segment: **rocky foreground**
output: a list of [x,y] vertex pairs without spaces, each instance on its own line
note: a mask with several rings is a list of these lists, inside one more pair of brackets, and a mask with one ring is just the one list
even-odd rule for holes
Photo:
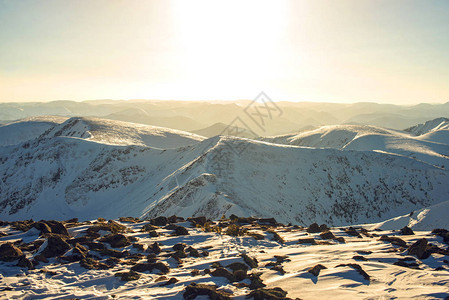
[[162,217],[144,221],[134,218],[80,222],[76,219],[64,221],[35,221],[0,222],[0,298],[21,299],[131,299],[196,299],[251,299],[378,298],[447,298],[449,294],[449,230],[436,229],[431,232],[414,232],[407,227],[394,231],[368,230],[369,226],[329,228],[325,225],[312,224],[308,228],[279,224],[274,219],[240,218],[235,216],[217,221],[210,221],[203,217],[185,219],[174,216],[168,218]]

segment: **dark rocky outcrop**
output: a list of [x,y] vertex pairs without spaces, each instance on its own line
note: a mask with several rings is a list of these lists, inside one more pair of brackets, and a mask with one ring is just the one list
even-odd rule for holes
[[347,264],[341,264],[336,266],[339,267],[347,266],[351,267],[357,271],[364,279],[369,281],[370,280],[370,276],[364,271],[360,265],[354,263],[351,263]]
[[407,245],[405,241],[399,238],[395,237],[390,237],[386,235],[384,235],[380,237],[379,241],[389,242],[394,245],[397,245],[402,247],[406,247]]
[[141,275],[138,273],[132,270],[128,272],[119,272],[114,274],[115,277],[121,277],[119,278],[123,281],[131,281],[140,279]]
[[323,269],[327,269],[328,268],[323,265],[319,264],[318,264],[313,267],[310,268],[306,271],[308,272],[314,275],[314,276],[318,276],[321,270]]
[[270,289],[264,288],[260,288],[252,291],[248,294],[247,298],[252,298],[255,300],[287,300],[286,295],[287,297],[287,292],[282,289],[278,287],[277,287]]
[[17,259],[23,255],[23,252],[17,247],[12,243],[5,243],[1,245],[0,246],[0,260],[5,261],[13,261]]
[[414,233],[412,229],[410,227],[406,226],[401,229],[400,230],[400,234],[403,235],[414,235]]
[[71,246],[63,239],[59,236],[49,236],[47,240],[47,245],[45,249],[40,253],[46,258],[54,257],[62,255],[66,252],[71,249]]
[[199,296],[207,296],[211,299],[218,300],[231,300],[231,294],[221,291],[217,291],[216,286],[203,284],[198,284],[193,282],[186,287],[184,292],[183,295],[184,299],[188,300],[192,300]]
[[131,245],[131,243],[127,236],[126,236],[122,234],[109,234],[100,239],[101,242],[105,242],[110,244],[111,247],[116,248],[122,248]]
[[157,269],[159,270],[161,274],[166,274],[170,272],[170,270],[169,266],[161,262],[151,263],[147,262],[149,263],[139,263],[130,268],[132,269],[131,270],[139,272],[144,272],[148,271],[150,272],[154,270],[152,269]]

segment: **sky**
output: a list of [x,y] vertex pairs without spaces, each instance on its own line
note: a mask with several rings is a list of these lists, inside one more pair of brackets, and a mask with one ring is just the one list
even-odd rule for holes
[[381,0],[372,1],[358,0],[269,1],[261,0],[233,1],[195,0],[191,1],[173,0],[164,1],[126,0],[0,0],[0,102],[105,99],[142,99],[215,100],[252,99],[264,90],[273,100],[300,101],[348,102],[369,101],[383,103],[407,104],[449,101],[449,1]]

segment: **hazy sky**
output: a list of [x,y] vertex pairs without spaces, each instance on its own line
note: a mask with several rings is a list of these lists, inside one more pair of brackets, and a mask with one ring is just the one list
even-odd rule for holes
[[449,1],[376,0],[282,1],[210,1],[85,0],[81,1],[43,0],[0,0],[0,101],[22,101],[68,99],[76,100],[93,99],[129,99],[134,98],[165,99],[251,99],[263,90],[276,100],[355,102],[368,101],[396,103],[449,102]]

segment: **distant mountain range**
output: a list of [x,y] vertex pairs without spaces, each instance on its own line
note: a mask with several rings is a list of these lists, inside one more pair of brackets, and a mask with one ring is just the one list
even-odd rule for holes
[[[447,201],[449,194],[449,178],[448,167],[449,141],[435,141],[427,139],[429,133],[445,133],[446,129],[437,120],[434,127],[427,125],[425,134],[416,137],[408,132],[370,126],[334,125],[298,133],[259,140],[220,136],[209,138],[172,129],[94,118],[75,117],[66,120],[42,117],[1,126],[0,133],[8,135],[9,141],[0,147],[0,219],[11,220],[30,218],[39,219],[65,219],[73,217],[92,219],[100,216],[112,218],[125,215],[149,218],[161,215],[204,216],[215,219],[225,215],[273,217],[284,223],[309,224],[316,221],[333,225],[379,222]],[[36,132],[23,136],[28,128],[36,128]]]

